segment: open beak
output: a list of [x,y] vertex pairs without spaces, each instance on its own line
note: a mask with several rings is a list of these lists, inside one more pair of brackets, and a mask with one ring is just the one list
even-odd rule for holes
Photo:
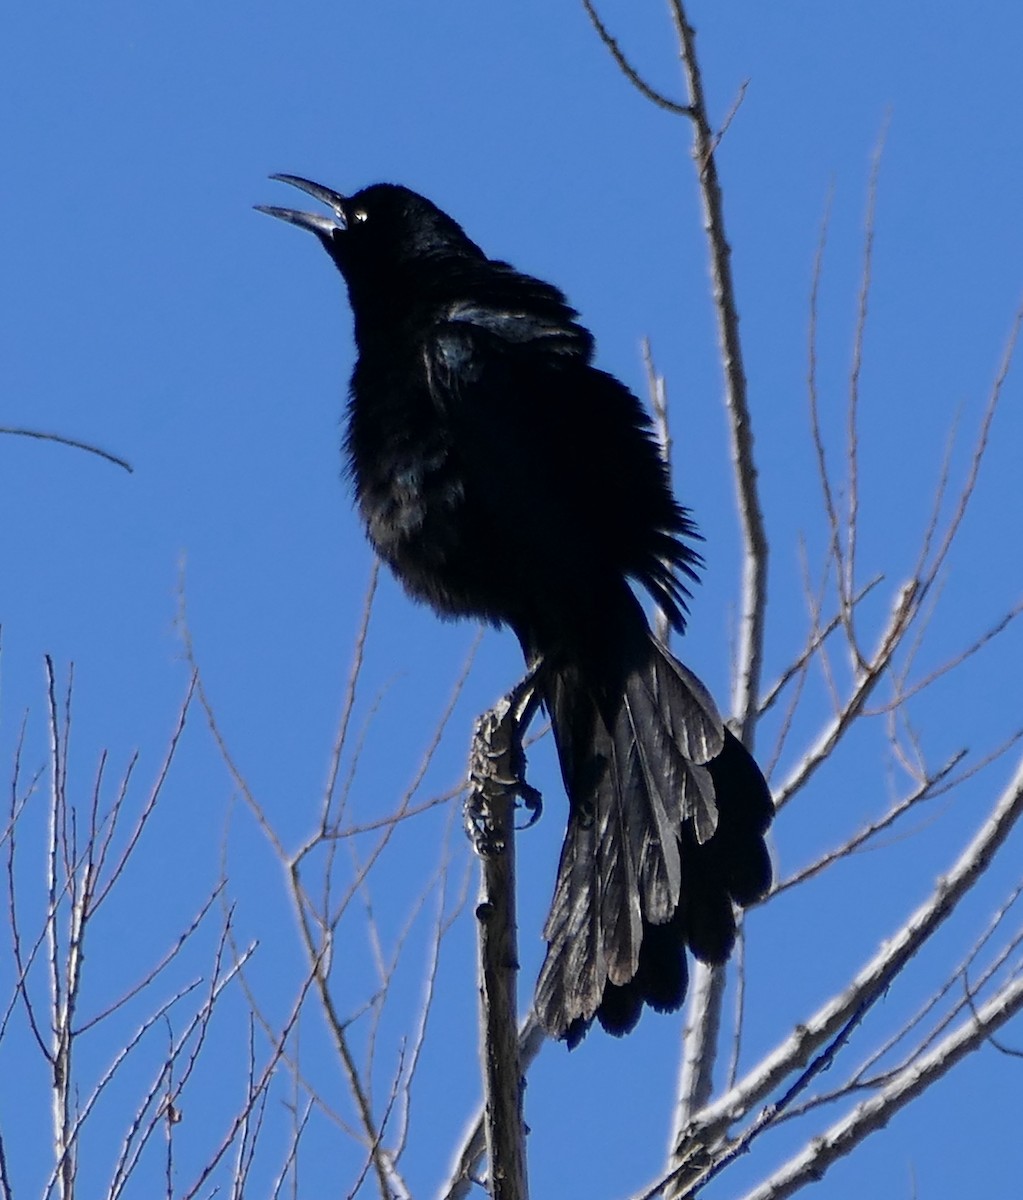
[[347,228],[347,220],[345,212],[345,197],[326,187],[298,176],[287,174],[273,174],[270,179],[292,185],[330,207],[333,213],[332,217],[269,205],[254,205],[257,210],[313,232],[328,246],[335,232]]

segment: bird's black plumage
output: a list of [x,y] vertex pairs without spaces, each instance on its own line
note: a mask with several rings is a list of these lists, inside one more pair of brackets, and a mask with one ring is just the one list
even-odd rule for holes
[[764,838],[773,811],[769,791],[753,759],[725,727],[705,687],[654,637],[629,581],[642,584],[678,631],[684,629],[688,582],[696,579],[695,525],[672,495],[666,469],[642,405],[623,384],[592,365],[593,341],[558,289],[487,257],[446,213],[407,188],[380,183],[347,197],[295,176],[276,176],[328,204],[332,217],[267,206],[262,210],[315,232],[348,283],[358,355],[351,382],[346,449],[359,505],[371,542],[411,595],[447,617],[477,617],[514,630],[528,663],[543,662],[537,678],[552,725],[569,801],[568,826],[546,932],[548,951],[537,986],[536,1011],[551,1034],[576,1042],[595,1017],[614,1034],[632,1029],[645,1002],[662,1012],[679,1008],[687,986],[685,946],[706,962],[724,962],[735,938],[734,904],[746,905],[765,893],[772,875]]

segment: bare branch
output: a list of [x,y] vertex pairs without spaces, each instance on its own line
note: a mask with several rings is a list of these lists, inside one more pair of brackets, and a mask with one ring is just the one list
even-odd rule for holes
[[940,572],[955,540],[978,482],[980,470],[989,441],[993,421],[1000,400],[1003,387],[1011,368],[1023,320],[1023,303],[1015,313],[1000,364],[989,394],[988,403],[982,417],[966,479],[960,491],[955,510],[947,526],[944,537],[928,567],[923,556],[919,561],[915,575],[921,579],[924,587],[930,587]]
[[334,801],[340,764],[355,703],[357,687],[363,666],[371,616],[379,578],[380,561],[374,556],[364,597],[362,614],[354,645],[342,713],[330,761],[327,782],[325,786],[321,819],[321,830],[325,831],[340,820],[342,813],[338,812],[332,819],[331,810]]
[[866,842],[891,825],[906,812],[918,803],[933,796],[938,785],[948,778],[957,765],[966,757],[967,751],[963,749],[956,753],[936,772],[925,779],[911,792],[889,808],[883,816],[868,824],[837,848],[824,854],[812,863],[775,885],[769,895],[762,903],[779,894],[794,887],[819,874],[835,862],[850,855],[862,847]]
[[1002,757],[1017,745],[1023,738],[1023,728],[1020,728],[978,760],[974,760],[969,767],[956,775],[952,775],[942,783],[935,785],[933,795],[937,796],[951,791],[982,771]]
[[901,707],[910,699],[922,692],[975,655],[1003,632],[1023,611],[1023,599],[1021,599],[996,622],[965,648],[918,680],[907,687],[900,677],[900,683],[892,700],[883,706],[865,707],[862,716],[876,716]]
[[[201,980],[197,979],[184,985],[158,1007],[141,1025],[117,1052],[93,1088],[91,1093],[76,1115],[71,1131],[70,1144],[74,1144],[96,1104],[132,1053],[141,1043],[154,1026],[164,1019],[175,1005],[201,985]],[[62,1156],[55,1165],[45,1191],[47,1195],[54,1185],[64,1161]]]
[[[1012,1048],[1007,1046],[994,1036],[992,1032],[987,1032],[986,1041],[998,1052],[1008,1057],[1023,1058],[1023,1051]],[[983,1024],[983,1019],[975,1007],[973,991],[970,986],[968,979],[964,978],[964,1001],[969,1008],[974,1019],[979,1024]]]
[[[319,1000],[320,1007],[342,1064],[371,1154],[381,1200],[390,1200],[396,1189],[401,1196],[408,1195],[408,1190],[388,1155],[380,1145],[381,1130],[373,1115],[371,1100],[354,1055],[347,1033],[347,1025],[338,1011],[329,987],[329,967],[333,945],[332,922],[325,927],[320,923],[322,938],[318,946],[310,921],[310,909],[300,877],[300,859],[296,858],[289,863],[289,876],[292,892],[300,918],[299,926],[310,967],[307,985],[313,987]],[[390,829],[384,835],[369,863],[353,885],[350,895],[354,892],[390,837]],[[285,1048],[281,1041],[281,1054]]]
[[[248,1060],[246,1101],[243,1107],[243,1122],[239,1137],[232,1183],[232,1200],[243,1200],[265,1113],[269,1093],[267,1088],[259,1089],[256,1074],[255,1029],[255,1017],[250,1012],[248,1026]],[[168,1128],[172,1128],[172,1123],[168,1121]]]
[[833,186],[828,195],[821,224],[811,277],[808,326],[807,381],[811,440],[815,451],[818,476],[829,534],[831,555],[836,567],[840,584],[842,579],[839,519],[831,485],[830,473],[827,466],[824,438],[820,423],[817,378],[817,330],[819,289],[823,274],[823,263],[834,191]]
[[21,928],[18,913],[18,894],[15,881],[15,867],[17,851],[17,822],[23,807],[41,775],[37,775],[29,792],[21,799],[18,794],[21,754],[23,750],[26,724],[24,719],[19,732],[12,783],[7,838],[7,877],[8,907],[13,957],[17,975],[14,992],[0,1026],[0,1035],[5,1031],[12,1012],[20,999],[32,1034],[45,1060],[52,1065],[51,1051],[41,1031],[46,1021],[38,1019],[27,985],[28,975],[46,940],[47,930],[45,922],[34,944],[26,956],[22,949]]
[[[695,164],[709,249],[711,278],[724,378],[733,470],[743,541],[742,591],[737,660],[733,680],[732,712],[737,736],[752,750],[754,742],[762,667],[767,593],[768,544],[760,501],[737,307],[731,268],[731,251],[726,234],[723,200],[715,157],[716,142],[708,117],[694,35],[681,0],[669,1],[686,82],[693,136],[692,155]],[[680,1090],[679,1122],[684,1125],[702,1099],[710,1095],[724,985],[721,970],[699,967],[692,1000]]]
[[[348,1193],[347,1200],[354,1200],[371,1166],[375,1164],[381,1155],[391,1162],[391,1155],[382,1148],[383,1137],[400,1091],[401,1078],[404,1072],[404,1041],[399,1049],[399,1059],[385,1106],[378,1133],[369,1149],[364,1165]],[[393,1193],[389,1191],[381,1200],[392,1200]],[[410,1198],[411,1193],[404,1193]]]
[[888,123],[887,118],[874,151],[868,188],[867,210],[864,233],[863,265],[853,346],[853,359],[849,376],[849,393],[847,409],[847,453],[848,495],[844,571],[839,577],[839,589],[843,612],[846,616],[849,643],[855,655],[859,655],[852,623],[852,600],[855,590],[855,575],[859,506],[859,457],[858,453],[859,405],[859,387],[871,284],[878,181]]
[[676,1114],[676,1129],[683,1129],[708,1102],[712,1093],[713,1079],[708,1064],[712,1064],[716,1055],[721,1025],[721,1010],[727,978],[725,967],[711,965],[696,961],[693,973],[685,1023],[682,1038],[682,1058]]
[[[212,1174],[218,1164],[234,1143],[248,1118],[255,1097],[259,1096],[268,1088],[283,1053],[286,1042],[296,1024],[305,1002],[311,979],[307,978],[304,983],[269,1057],[254,1087],[250,1086],[248,1101],[236,1115],[216,1150],[210,1157],[190,1188],[182,1194],[181,1200],[193,1200]],[[236,968],[232,967],[222,980],[218,993],[234,976]]]
[[972,1006],[972,997],[990,981],[1023,939],[1023,930],[1019,932],[1002,947],[972,988],[966,985],[964,997],[947,1012],[920,1043],[912,1049],[896,1067],[870,1077],[870,1070],[886,1056],[916,1028],[922,1024],[953,988],[958,980],[967,985],[968,971],[982,950],[1001,926],[1006,915],[1023,891],[1022,883],[1013,892],[990,922],[987,930],[980,936],[967,955],[942,986],[932,993],[918,1010],[902,1027],[875,1049],[842,1086],[813,1097],[800,1106],[790,1107],[783,1119],[791,1120],[813,1109],[869,1088],[874,1089],[884,1086],[909,1065],[920,1058],[964,1009]]
[[72,1136],[72,1060],[74,1045],[71,1028],[78,988],[81,951],[79,934],[82,910],[72,897],[66,946],[61,937],[61,904],[75,872],[68,860],[69,845],[65,783],[67,722],[62,730],[58,715],[53,660],[47,655],[45,659],[49,716],[51,783],[47,861],[47,904],[45,921],[49,962],[51,1097],[54,1149],[57,1161],[57,1183],[62,1200],[70,1200],[74,1193],[74,1140]]
[[988,817],[947,875],[939,879],[932,894],[859,972],[848,988],[828,1003],[796,1030],[728,1093],[702,1111],[683,1133],[686,1143],[714,1145],[728,1127],[776,1088],[791,1071],[800,1067],[833,1035],[867,998],[876,999],[928,938],[936,931],[983,872],[1023,812],[1023,760]]
[[[1023,885],[1017,885],[1013,893],[992,920],[988,928],[970,950],[965,959],[910,1020],[887,1042],[870,1056],[856,1071],[852,1082],[865,1086],[878,1087],[890,1082],[897,1074],[920,1059],[938,1040],[944,1032],[965,1009],[973,1010],[974,997],[987,986],[1023,941],[1023,930],[1018,931],[998,951],[971,985],[969,973],[981,951],[999,929],[1008,911],[1019,897]],[[952,989],[958,980],[963,984],[963,994],[914,1047],[906,1053],[899,1064],[872,1077],[867,1075],[871,1068],[914,1030]]]
[[[118,880],[131,856],[158,802],[182,737],[189,709],[198,684],[198,675],[193,673],[162,763],[148,798],[117,862],[109,874],[103,887],[96,895],[93,910],[101,905]],[[122,786],[122,798],[127,786],[127,780],[134,762],[134,758]],[[119,803],[114,813],[114,821],[119,810]],[[113,832],[113,820],[111,826],[111,837]]]
[[745,1013],[746,971],[745,946],[745,922],[740,918],[737,922],[737,936],[733,956],[736,984],[734,1030],[732,1042],[732,1050],[726,1080],[726,1088],[731,1088],[736,1082],[742,1046],[742,1035]]
[[728,131],[742,105],[751,80],[747,77],[741,83],[733,103],[721,125],[714,137],[712,151],[716,152]]
[[98,456],[105,460],[123,468],[129,473],[133,473],[133,467],[125,460],[96,446],[57,434],[22,428],[6,427],[0,427],[0,434],[20,436],[49,441],[85,451]]
[[477,721],[470,762],[470,793],[467,802],[467,823],[482,864],[477,919],[480,994],[480,1028],[484,1086],[486,1142],[489,1161],[489,1193],[493,1200],[528,1200],[522,1073],[516,1015],[516,991],[518,962],[515,893],[515,799],[524,779],[517,694],[513,692]]
[[[813,657],[821,648],[832,633],[841,626],[843,619],[842,614],[834,615],[822,628],[815,622],[811,629],[806,645],[797,657],[780,674],[778,678],[761,699],[758,711],[759,716],[763,716],[776,702],[781,693],[793,679],[801,675]],[[884,575],[877,574],[853,596],[852,603],[854,608],[883,581]]]
[[287,1154],[270,1194],[270,1200],[279,1200],[289,1174],[295,1179],[299,1144],[306,1128],[314,1107],[314,1100],[309,1100],[300,1115],[296,1097],[292,1104],[294,1119],[294,1125]]
[[862,1020],[873,1001],[866,998],[850,1015],[844,1024],[777,1101],[764,1110],[744,1132],[707,1165],[703,1146],[698,1143],[692,1152],[692,1164],[686,1156],[664,1177],[641,1194],[636,1200],[652,1200],[663,1190],[676,1200],[692,1200],[706,1184],[723,1172],[726,1167],[749,1150],[752,1143],[784,1113],[796,1095],[802,1092],[816,1076],[830,1068],[835,1058]]
[[217,897],[221,894],[226,885],[223,880],[213,890],[189,924],[152,968],[124,993],[94,1016],[78,1025],[74,1030],[75,1035],[81,1035],[105,1020],[152,984],[162,971],[178,957],[183,947],[201,925]]
[[731,250],[726,237],[723,202],[714,153],[715,141],[708,119],[693,29],[689,24],[681,0],[669,0],[687,82],[693,130],[693,157],[696,165],[710,252],[712,285],[725,380],[725,401],[729,419],[733,468],[744,543],[744,560],[738,662],[732,705],[738,736],[752,749],[760,685],[766,612],[768,545],[759,495],[751,420],[739,330],[739,319],[731,268]]
[[903,587],[893,603],[889,620],[865,669],[861,672],[843,706],[819,736],[813,747],[793,769],[788,778],[775,793],[776,809],[783,807],[808,781],[859,717],[869,697],[888,666],[917,609],[919,601],[919,588],[914,580]]
[[811,1142],[804,1150],[757,1187],[746,1194],[743,1200],[783,1200],[808,1183],[818,1181],[829,1166],[852,1150],[871,1133],[885,1126],[897,1112],[948,1071],[967,1054],[976,1049],[1023,1007],[1023,977],[1001,991],[924,1058],[902,1071],[882,1093],[865,1101]]
[[[221,974],[224,951],[228,941],[229,919],[221,935],[215,956],[214,966],[205,1000],[187,1022],[183,1033],[175,1037],[159,1072],[147,1091],[125,1136],[115,1166],[108,1194],[109,1200],[118,1200],[128,1185],[146,1147],[167,1115],[169,1106],[177,1107],[180,1096],[198,1060],[215,1009],[221,996],[256,948],[254,942],[242,957]],[[229,1148],[244,1120],[244,1112],[236,1119],[230,1140],[223,1143],[208,1162],[205,1171],[210,1174]],[[185,1067],[170,1089],[171,1069],[194,1038],[195,1042],[185,1061]]]
[[0,1190],[0,1200],[13,1200],[14,1194],[11,1184],[8,1172],[5,1148],[2,1133],[0,1133]]
[[[399,1162],[405,1149],[409,1132],[413,1084],[425,1043],[428,1021],[432,1012],[442,943],[464,907],[467,898],[470,875],[467,862],[460,893],[450,912],[445,913],[449,862],[446,856],[439,871],[438,906],[424,983],[424,995],[413,1040],[403,1093],[398,1135],[395,1140],[394,1159]],[[456,813],[452,812],[452,827]]]
[[645,81],[627,59],[616,40],[603,23],[590,0],[582,0],[586,12],[598,35],[621,71],[643,96],[659,107],[676,115],[692,116],[692,109],[665,96]]
[[[438,1194],[438,1200],[467,1200],[475,1186],[479,1184],[478,1174],[486,1152],[486,1138],[484,1124],[484,1112],[480,1111],[471,1121],[465,1134],[446,1183]],[[531,1009],[519,1031],[519,1059],[523,1075],[527,1072],[548,1037]]]
[[465,787],[462,783],[418,805],[410,805],[402,810],[384,817],[330,832],[324,835],[324,840],[343,840],[399,825],[415,817],[451,802],[464,794]]
[[648,392],[654,420],[654,426],[662,457],[670,471],[672,460],[672,440],[668,415],[668,401],[665,377],[657,371],[653,359],[652,350],[648,337],[642,340],[642,356],[647,376]]

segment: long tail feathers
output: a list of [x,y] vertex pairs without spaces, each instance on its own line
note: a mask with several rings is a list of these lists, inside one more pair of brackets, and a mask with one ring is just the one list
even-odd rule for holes
[[724,962],[736,937],[733,903],[748,904],[767,892],[772,870],[763,837],[773,813],[769,790],[753,759],[724,725],[704,685],[651,636],[645,635],[623,677],[599,689],[570,667],[551,675],[544,688],[570,802],[570,815],[551,909],[544,932],[549,947],[537,986],[536,1009],[550,1034],[576,1044],[595,1017],[613,1034],[627,1033],[637,1023],[644,1001],[660,1012],[679,1008],[687,986],[686,943],[700,960]]

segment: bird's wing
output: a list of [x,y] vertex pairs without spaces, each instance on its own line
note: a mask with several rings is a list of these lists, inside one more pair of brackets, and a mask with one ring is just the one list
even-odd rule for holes
[[457,425],[457,444],[466,448],[465,473],[470,482],[476,475],[482,503],[499,526],[512,513],[517,527],[507,532],[514,539],[518,532],[561,561],[565,573],[596,570],[637,579],[681,630],[688,593],[684,579],[694,579],[700,559],[689,543],[698,535],[686,511],[675,503],[664,463],[642,404],[622,383],[589,364],[589,342],[578,339],[578,326],[550,311],[460,302],[432,330],[424,349],[430,392],[443,419]]

